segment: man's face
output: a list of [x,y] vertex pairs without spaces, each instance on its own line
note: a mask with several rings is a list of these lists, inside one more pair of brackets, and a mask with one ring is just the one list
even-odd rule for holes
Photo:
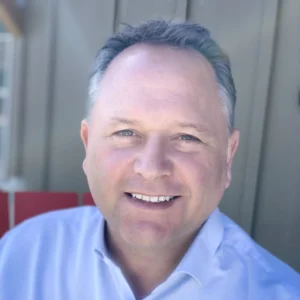
[[[194,234],[217,206],[230,182],[231,161],[238,144],[239,135],[236,130],[230,138],[227,131],[227,121],[223,111],[214,72],[209,63],[200,54],[186,50],[178,50],[162,46],[136,45],[125,50],[113,60],[100,83],[98,99],[91,113],[91,120],[82,122],[81,134],[86,150],[86,155],[83,165],[88,181],[90,189],[96,203],[107,222],[110,234],[131,246],[147,249],[169,246]],[[167,201],[169,197],[175,198]]]

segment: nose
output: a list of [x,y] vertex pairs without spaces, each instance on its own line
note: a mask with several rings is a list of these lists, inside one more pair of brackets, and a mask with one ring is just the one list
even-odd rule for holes
[[143,147],[134,163],[134,171],[148,180],[152,180],[157,179],[164,176],[170,176],[172,171],[172,164],[168,157],[168,153],[167,147],[164,142],[158,137],[152,137],[154,138],[149,138]]

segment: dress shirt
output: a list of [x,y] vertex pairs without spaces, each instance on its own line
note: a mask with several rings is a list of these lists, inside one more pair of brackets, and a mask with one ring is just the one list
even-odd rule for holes
[[[0,300],[131,300],[135,299],[134,295],[120,268],[112,260],[105,245],[104,234],[105,222],[97,207],[82,207],[52,212],[35,217],[24,222],[6,234],[0,241]],[[152,291],[144,300],[184,300],[202,299],[209,300],[269,300],[277,300],[300,299],[300,277],[295,271],[255,243],[237,224],[216,209],[204,224],[198,234],[180,262],[169,277]]]

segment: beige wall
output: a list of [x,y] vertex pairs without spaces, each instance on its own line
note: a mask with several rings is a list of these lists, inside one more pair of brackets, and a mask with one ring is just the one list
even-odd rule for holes
[[[274,50],[273,44],[276,31],[277,12],[281,9],[280,1],[274,0],[188,0],[117,0],[91,0],[87,2],[79,0],[29,0],[25,18],[25,39],[19,46],[23,51],[23,83],[19,87],[22,104],[20,123],[20,142],[18,146],[16,171],[26,179],[30,189],[85,192],[88,188],[81,167],[84,152],[79,137],[80,122],[84,115],[87,93],[88,74],[95,54],[106,38],[124,22],[133,24],[156,16],[170,19],[195,21],[209,28],[212,34],[228,53],[232,61],[233,72],[238,92],[237,115],[237,126],[241,131],[241,144],[233,167],[233,184],[227,192],[221,206],[222,210],[239,223],[249,233],[254,226],[257,234],[261,229],[260,220],[268,213],[266,207],[262,208],[257,201],[263,202],[261,194],[257,197],[257,179],[262,170],[260,163],[264,129],[266,108],[272,107],[272,101],[267,102],[271,68]],[[294,256],[290,263],[300,268],[299,263]],[[289,256],[287,248],[278,254]],[[271,243],[264,245],[275,253]],[[263,151],[273,152],[269,146]],[[273,221],[274,215],[268,215]],[[265,238],[260,236],[261,241]]]

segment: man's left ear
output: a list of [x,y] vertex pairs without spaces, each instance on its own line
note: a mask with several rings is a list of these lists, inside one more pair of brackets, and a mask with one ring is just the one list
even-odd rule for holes
[[81,139],[86,150],[87,147],[88,141],[88,124],[86,119],[85,119],[81,121],[80,135]]
[[[86,120],[83,120],[81,123],[80,133],[81,139],[83,143],[85,149],[85,153],[87,151],[88,139],[88,124]],[[82,164],[83,169],[86,174],[86,157],[85,157]]]
[[232,175],[231,172],[233,159],[237,150],[239,145],[240,133],[237,129],[234,129],[229,139],[227,151],[227,176],[226,189],[228,188],[231,182]]

